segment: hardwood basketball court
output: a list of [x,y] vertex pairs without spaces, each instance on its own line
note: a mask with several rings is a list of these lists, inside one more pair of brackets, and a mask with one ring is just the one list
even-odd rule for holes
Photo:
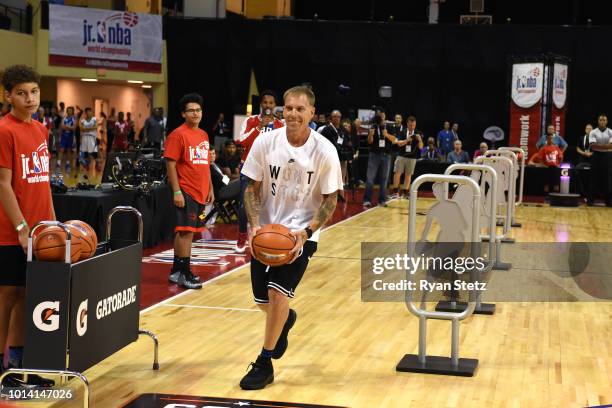
[[[404,303],[362,303],[360,291],[360,242],[403,242],[407,235],[407,201],[394,200],[387,208],[374,208],[330,227],[322,234],[318,250],[312,260],[291,304],[298,314],[298,320],[289,337],[289,349],[281,360],[274,361],[275,379],[273,384],[260,391],[243,391],[237,385],[262,346],[264,315],[253,305],[248,264],[207,282],[201,291],[187,291],[141,312],[141,327],[155,332],[160,340],[160,371],[151,371],[152,343],[145,337],[85,372],[92,386],[94,407],[117,407],[144,393],[156,393],[236,398],[359,407],[577,407],[612,404],[612,302],[538,303],[497,303],[497,313],[492,316],[474,315],[460,325],[460,356],[479,359],[478,372],[471,378],[395,372],[395,366],[404,354],[417,352],[418,320],[409,313]],[[517,209],[516,217],[524,226],[512,230],[517,242],[556,242],[561,234],[570,241],[606,242],[612,238],[608,209],[597,207],[572,209],[543,206],[524,206]],[[445,356],[450,354],[450,323],[432,320],[428,325],[428,354]],[[76,407],[82,405],[78,396],[73,402],[51,405],[55,407]],[[419,199],[419,211],[425,211],[434,200]],[[418,232],[426,217],[419,216]]]

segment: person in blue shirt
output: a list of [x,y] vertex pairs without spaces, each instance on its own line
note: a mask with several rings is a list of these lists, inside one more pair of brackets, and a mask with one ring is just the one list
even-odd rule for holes
[[454,150],[448,153],[446,162],[451,164],[458,163],[469,163],[469,156],[467,152],[462,150],[462,143],[459,139],[454,142]]
[[453,133],[450,129],[450,121],[444,121],[442,130],[438,132],[437,139],[437,144],[443,158],[444,160],[447,154],[453,150],[453,142],[457,139]]
[[560,135],[556,134],[555,130],[555,126],[551,124],[547,126],[547,130],[546,134],[541,136],[541,137],[536,144],[536,148],[539,149],[544,146],[547,142],[547,135],[552,135],[553,137],[552,143],[560,148],[564,153],[568,146],[566,141]]

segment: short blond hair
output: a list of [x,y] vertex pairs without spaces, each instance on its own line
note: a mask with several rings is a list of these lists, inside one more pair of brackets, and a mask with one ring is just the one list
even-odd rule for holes
[[315,105],[315,96],[311,89],[305,86],[296,86],[291,88],[286,91],[283,96],[285,102],[288,96],[294,96],[305,95],[310,105],[314,107]]

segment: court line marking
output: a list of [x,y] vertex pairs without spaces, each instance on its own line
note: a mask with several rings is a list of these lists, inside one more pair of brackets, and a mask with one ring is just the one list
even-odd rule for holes
[[[194,291],[197,289],[188,289],[162,301],[152,305],[140,311],[140,316],[155,309],[158,307],[168,304],[170,302]],[[362,215],[378,208],[379,207],[375,206],[347,218],[327,227],[323,228],[321,232],[323,232],[334,227],[342,224],[358,217]],[[243,265],[237,267],[223,274],[211,279],[207,281],[202,284],[202,288],[207,285],[213,282],[228,276],[236,272],[250,264],[250,262]]]
[[189,308],[202,309],[227,310],[236,311],[257,312],[261,312],[261,310],[259,309],[231,308],[233,307],[208,306],[193,305],[173,304],[164,304],[160,306],[167,307]]

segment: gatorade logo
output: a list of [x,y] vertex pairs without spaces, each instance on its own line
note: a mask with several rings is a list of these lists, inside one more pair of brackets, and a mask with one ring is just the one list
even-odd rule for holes
[[88,299],[85,299],[79,306],[77,311],[76,322],[76,331],[79,336],[83,336],[87,331],[87,319],[88,303]]
[[58,301],[50,302],[52,301],[46,301],[42,302],[35,307],[33,313],[33,322],[36,327],[42,331],[51,332],[59,329],[59,314],[60,302]]

